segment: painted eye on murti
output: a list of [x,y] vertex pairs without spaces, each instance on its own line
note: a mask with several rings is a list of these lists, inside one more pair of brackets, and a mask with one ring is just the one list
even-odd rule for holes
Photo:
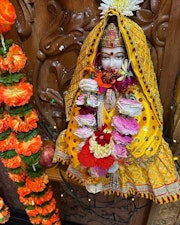
[[125,55],[123,54],[116,54],[115,57],[117,59],[125,59]]
[[110,59],[110,56],[108,55],[102,55],[102,57],[100,57],[104,60],[106,60]]

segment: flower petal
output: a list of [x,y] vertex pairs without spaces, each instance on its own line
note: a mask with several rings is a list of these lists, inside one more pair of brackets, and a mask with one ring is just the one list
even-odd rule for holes
[[112,133],[112,137],[115,142],[115,143],[120,144],[127,145],[125,144],[130,144],[132,142],[133,138],[130,136],[121,135],[120,133],[114,130]]
[[74,133],[74,134],[80,138],[85,139],[90,137],[90,135],[91,137],[93,133],[93,129],[88,127],[84,127],[80,128],[77,128]]
[[82,127],[83,126],[91,126],[89,127],[97,125],[96,124],[96,119],[93,114],[87,114],[85,115],[79,115],[75,117],[75,119],[78,124],[78,125]]
[[125,158],[127,158],[127,151],[125,146],[120,144],[115,144],[114,152],[115,156]]
[[117,131],[121,134],[126,135],[134,135],[138,133],[139,129],[139,125],[137,121],[133,118],[126,118],[119,116],[114,116],[113,119],[112,124]]
[[29,83],[23,82],[21,82],[17,84],[16,85],[4,87],[3,89],[1,88],[0,87],[1,95],[5,103],[9,106],[14,106],[12,107],[18,106],[22,106],[28,103],[30,99],[33,94],[32,85]]
[[143,107],[141,103],[136,100],[124,98],[119,98],[117,102],[117,105],[119,113],[122,114],[132,117],[137,116],[141,114],[141,111]]
[[86,79],[82,79],[79,84],[79,86],[82,91],[93,92],[97,92],[98,88],[97,82],[93,79],[88,79],[88,78]]

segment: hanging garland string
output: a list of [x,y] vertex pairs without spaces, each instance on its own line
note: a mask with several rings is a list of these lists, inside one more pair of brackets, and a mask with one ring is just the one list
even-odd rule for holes
[[[16,19],[16,13],[12,4],[7,0],[2,0],[0,7],[0,15],[2,19],[0,22],[0,34],[1,38],[0,53],[0,155],[1,161],[8,171],[9,178],[18,185],[17,191],[19,195],[19,200],[24,204],[26,212],[32,224],[51,225],[59,225],[61,224],[52,189],[49,183],[48,177],[45,173],[45,169],[41,166],[40,161],[42,142],[41,136],[39,134],[37,128],[38,116],[36,111],[29,102],[33,94],[33,86],[27,81],[26,76],[22,71],[26,63],[27,58],[20,47],[12,42],[12,40],[5,40],[2,33],[10,30]],[[9,211],[2,198],[0,198],[0,225],[9,220]]]

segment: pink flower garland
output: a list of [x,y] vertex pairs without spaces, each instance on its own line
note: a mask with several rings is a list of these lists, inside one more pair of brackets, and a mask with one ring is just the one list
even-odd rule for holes
[[[126,92],[128,86],[133,85],[135,79],[133,76],[132,72],[124,73],[128,76],[123,75],[123,79],[120,79],[121,74],[115,73],[113,84],[103,84],[102,76],[100,71],[97,71],[98,77],[96,79],[96,68],[94,71],[90,67],[89,72],[90,78],[86,78],[82,80],[79,86],[81,93],[76,101],[76,105],[80,108],[79,115],[75,117],[78,127],[74,134],[82,139],[82,143],[79,145],[80,151],[78,155],[78,159],[82,166],[88,167],[90,175],[96,177],[103,176],[110,172],[114,172],[118,169],[117,163],[122,161],[127,158],[127,153],[126,146],[132,142],[133,138],[139,131],[139,125],[137,121],[134,117],[141,114],[142,104],[135,99],[135,98],[132,92],[129,98],[122,96],[129,96]],[[111,88],[119,92],[120,96],[116,103],[119,114],[112,117],[112,127],[114,127],[112,134],[107,128],[106,124],[98,128],[97,114],[100,102],[98,100],[100,95],[102,95],[101,86],[106,89]],[[88,67],[85,71],[85,74],[88,75]],[[105,76],[105,71],[102,75]],[[127,71],[123,71],[123,73]]]

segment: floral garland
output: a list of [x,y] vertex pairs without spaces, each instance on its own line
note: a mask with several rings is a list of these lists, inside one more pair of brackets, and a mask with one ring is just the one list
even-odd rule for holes
[[[107,175],[107,174],[116,172],[118,168],[118,163],[128,163],[126,159],[127,157],[127,153],[126,146],[130,144],[133,140],[133,136],[137,134],[139,130],[139,125],[135,117],[141,115],[142,105],[139,101],[137,101],[133,92],[133,86],[136,82],[135,77],[131,71],[130,64],[126,58],[123,64],[121,70],[117,72],[112,70],[107,71],[102,71],[95,68],[86,68],[84,72],[85,78],[81,80],[79,86],[80,90],[80,94],[76,100],[76,104],[79,109],[79,114],[75,118],[78,126],[74,133],[82,140],[79,146],[78,160],[82,166],[87,168],[91,177],[99,177]],[[114,113],[111,119],[112,123],[107,122],[107,124],[102,120],[103,115],[105,96],[108,90],[112,90],[115,99],[117,99],[116,104],[118,113]]]
[[[38,133],[37,126],[38,116],[36,111],[29,102],[33,94],[33,88],[31,84],[27,82],[25,74],[21,72],[25,65],[27,59],[20,46],[15,44],[10,40],[5,41],[2,33],[9,31],[16,18],[16,13],[12,4],[7,0],[1,0],[0,9],[0,32],[1,36],[0,55],[0,157],[3,164],[7,169],[10,179],[16,183],[20,201],[24,204],[26,212],[32,224],[53,225],[59,225],[61,224],[56,206],[56,202],[53,196],[53,192],[49,182],[48,177],[40,163],[40,159],[42,143],[41,137]],[[0,198],[0,224],[6,223],[9,217],[8,207],[4,205],[2,198]]]
[[0,199],[0,224],[4,224],[9,220],[10,214],[8,208],[5,204],[1,196]]

